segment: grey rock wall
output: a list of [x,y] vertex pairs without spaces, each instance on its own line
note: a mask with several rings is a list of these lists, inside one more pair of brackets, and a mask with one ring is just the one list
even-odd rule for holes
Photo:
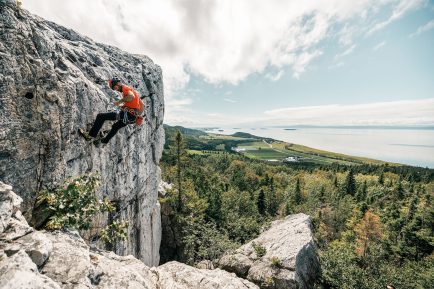
[[[149,265],[159,264],[159,248],[161,237],[160,207],[157,198],[160,171],[158,165],[162,152],[164,140],[163,120],[164,108],[162,74],[161,68],[146,56],[132,55],[110,46],[97,43],[73,31],[33,15],[27,11],[17,8],[14,1],[0,1],[0,180],[12,185],[16,193],[24,200],[23,213],[27,220],[31,219],[37,191],[54,187],[68,178],[95,171],[101,175],[102,185],[98,192],[98,196],[107,196],[118,203],[117,217],[129,221],[129,241],[115,245],[115,252],[122,255],[132,254]],[[141,95],[145,96],[146,118],[142,127],[131,125],[121,130],[105,148],[98,148],[86,142],[76,132],[81,127],[90,127],[98,113],[111,109],[111,103],[116,94],[107,87],[106,80],[115,76],[136,88]],[[108,220],[100,220],[101,226]],[[109,129],[111,125],[106,125],[103,130]]]

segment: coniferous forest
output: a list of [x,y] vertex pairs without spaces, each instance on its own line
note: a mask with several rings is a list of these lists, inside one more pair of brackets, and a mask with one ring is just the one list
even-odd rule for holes
[[184,130],[185,134],[166,127],[166,146],[161,164],[164,181],[173,185],[161,202],[171,207],[171,219],[179,230],[175,233],[179,243],[176,254],[171,258],[193,264],[205,259],[213,260],[227,250],[235,248],[256,237],[262,227],[273,220],[292,214],[302,212],[311,216],[315,238],[319,251],[321,266],[321,278],[317,282],[317,288],[385,288],[387,284],[392,284],[397,288],[434,288],[434,170],[407,166],[398,166],[363,164],[348,166],[337,164],[325,165],[272,163],[249,159],[242,155],[225,150],[209,151],[203,154],[192,154],[189,150],[192,144],[199,145],[192,131]]

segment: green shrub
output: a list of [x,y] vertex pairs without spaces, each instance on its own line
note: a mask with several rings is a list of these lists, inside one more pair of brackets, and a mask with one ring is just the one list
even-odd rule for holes
[[254,242],[252,242],[252,246],[256,253],[257,257],[261,258],[262,257],[266,254],[266,248],[259,244],[257,244]]
[[107,244],[114,244],[116,241],[121,240],[125,240],[128,238],[127,234],[127,230],[129,223],[128,221],[124,222],[121,222],[116,220],[111,223],[113,224],[108,225],[104,228],[102,230],[100,234],[101,239]]
[[[111,212],[115,209],[109,199],[99,200],[96,196],[95,192],[99,185],[99,176],[94,174],[90,174],[65,181],[63,185],[53,190],[43,190],[38,193],[37,204],[39,205],[44,204],[46,213],[50,216],[45,226],[46,229],[53,230],[68,228],[82,230],[87,230],[91,229],[91,225],[94,218],[98,213]],[[102,230],[100,237],[107,242],[112,242],[116,239],[127,239],[126,230],[128,224],[125,222],[114,221]]]
[[270,262],[271,260],[271,265],[274,267],[278,268],[282,268],[282,264],[281,260],[277,257],[273,256],[272,258],[271,256]]

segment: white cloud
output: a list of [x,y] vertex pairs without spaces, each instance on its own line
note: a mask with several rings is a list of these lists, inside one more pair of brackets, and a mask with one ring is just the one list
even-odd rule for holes
[[386,45],[386,41],[383,41],[379,43],[373,47],[373,50],[376,51],[380,49]]
[[264,76],[268,79],[274,82],[279,80],[284,75],[284,71],[282,70],[280,70],[275,73],[268,73]]
[[353,45],[352,45],[343,51],[342,53],[335,55],[335,60],[339,59],[348,55],[352,53],[354,50],[356,46],[354,43]]
[[418,100],[414,100],[383,102],[362,104],[346,105],[339,105],[339,104],[319,106],[291,107],[265,111],[263,121],[268,123],[277,124],[302,124],[325,125],[403,125],[434,124],[434,99],[422,99]]
[[[293,0],[221,0],[217,1],[199,0],[80,0],[70,1],[48,0],[25,0],[24,7],[34,13],[84,34],[98,41],[116,46],[129,52],[147,55],[163,68],[166,102],[166,119],[179,119],[179,113],[194,115],[191,111],[185,110],[192,104],[192,97],[178,92],[183,90],[193,74],[215,84],[227,83],[236,84],[244,80],[253,73],[263,73],[272,80],[277,80],[283,75],[283,71],[290,71],[295,78],[299,78],[324,51],[320,44],[327,39],[337,40],[341,44],[348,47],[345,53],[350,54],[354,48],[353,37],[369,30],[376,31],[399,18],[406,12],[421,6],[427,0],[367,0],[359,1],[337,0],[301,1]],[[387,20],[379,20],[381,9],[393,9],[392,14]],[[345,27],[337,32],[333,33],[335,27]],[[365,28],[369,23],[375,23],[373,28]],[[268,71],[278,71],[276,75],[267,74]],[[182,117],[187,122],[192,120]]]
[[346,64],[345,63],[341,61],[339,62],[338,62],[329,66],[328,69],[335,69],[341,67],[342,67]]
[[[69,1],[47,0],[26,0],[24,6],[35,13],[85,34],[99,41],[117,46],[130,52],[146,54],[163,67],[165,90],[169,96],[188,82],[190,73],[194,73],[213,83],[225,82],[235,84],[256,72],[262,73],[266,67],[271,66],[279,69],[284,66],[292,67],[294,77],[299,77],[316,57],[323,53],[316,45],[329,36],[330,28],[337,23],[344,24],[354,18],[365,18],[373,13],[378,12],[379,8],[391,3],[396,5],[392,15],[386,22],[399,18],[404,12],[419,5],[424,0],[369,0],[359,1],[335,0],[322,1],[244,0],[232,1],[180,0],[176,1],[164,0],[81,0]],[[356,28],[347,26],[347,35]],[[341,42],[351,42],[342,35]]]
[[237,101],[232,99],[226,98],[223,99],[223,100],[230,103],[237,103]]
[[423,33],[431,30],[434,29],[434,19],[424,25],[420,26],[415,33],[410,34],[410,38],[411,37],[417,36]]
[[373,34],[375,32],[384,28],[390,24],[403,16],[406,12],[419,8],[423,6],[427,3],[427,0],[403,0],[398,2],[394,9],[393,8],[392,14],[387,20],[379,22],[372,27],[372,28],[368,30],[367,35]]

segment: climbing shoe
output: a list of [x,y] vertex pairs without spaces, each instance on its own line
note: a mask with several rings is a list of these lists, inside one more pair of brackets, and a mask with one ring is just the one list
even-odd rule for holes
[[93,137],[89,135],[89,133],[83,129],[81,127],[78,131],[81,136],[87,141],[93,140],[92,139]]

